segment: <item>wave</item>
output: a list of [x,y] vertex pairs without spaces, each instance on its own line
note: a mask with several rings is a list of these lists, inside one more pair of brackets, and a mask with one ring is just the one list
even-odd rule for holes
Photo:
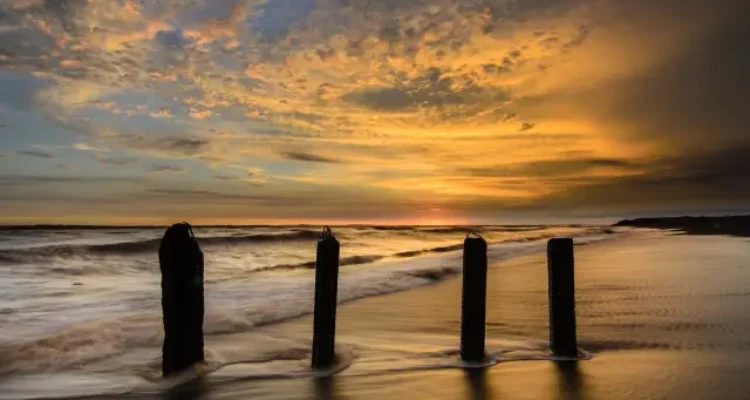
[[[408,251],[404,251],[388,255],[358,255],[340,258],[339,262],[339,266],[344,266],[368,264],[391,258],[410,258],[433,253],[441,253],[459,250],[463,248],[463,244],[460,244]],[[315,268],[315,260],[303,263],[274,265],[252,270],[254,272],[296,269]]]
[[[405,226],[394,225],[392,226],[377,226],[359,227],[358,230],[391,231],[407,231],[417,233],[440,233],[451,234],[455,233],[464,234],[471,232],[485,233],[492,232],[521,232],[537,230],[541,230],[551,227],[547,225],[467,225],[445,226]],[[573,225],[566,225],[566,227],[577,227]]]
[[[0,250],[0,263],[21,263],[57,257],[74,257],[85,258],[91,256],[124,256],[158,252],[161,238],[156,237],[140,240],[100,244],[59,244],[34,247]],[[418,238],[423,238],[427,235],[479,233],[484,234],[504,232],[514,232],[533,235],[532,231],[544,230],[549,227],[533,225],[503,226],[478,226],[438,226],[434,227],[416,226],[382,226],[360,227],[355,229],[366,229],[366,231],[358,231],[356,236],[379,232],[412,235]],[[230,235],[226,234],[214,236],[197,237],[199,244],[206,247],[260,243],[313,241],[319,237],[319,232],[305,227],[297,227],[278,233],[265,233]],[[409,257],[426,253],[456,250],[460,249],[460,246],[413,250],[391,255],[397,257]],[[541,234],[511,240],[532,241],[553,236],[554,233]],[[356,240],[365,238],[351,237],[352,233],[342,229],[340,237]]]
[[417,250],[411,251],[407,251],[401,252],[394,254],[394,257],[398,257],[402,258],[409,257],[413,257],[431,253],[440,253],[454,251],[463,249],[463,244],[461,244],[442,246],[426,249]]
[[286,241],[309,240],[314,240],[320,238],[320,231],[304,230],[294,230],[293,232],[270,234],[261,234],[234,236],[230,236],[198,238],[199,244],[215,245],[254,242],[269,242]]
[[[103,264],[100,257],[154,254],[158,251],[159,238],[140,241],[108,244],[86,245],[60,245],[35,248],[0,251],[0,264],[40,263],[43,267],[43,273],[67,276],[84,276],[92,274],[122,274],[148,272],[152,274],[155,270],[152,260],[140,258],[136,259],[124,259],[110,258]],[[298,241],[313,240],[318,237],[318,232],[304,229],[298,229],[291,232],[234,236],[219,236],[199,238],[200,243],[207,250],[214,246],[232,245],[246,243],[268,243],[276,241]],[[367,264],[390,260],[401,260],[438,254],[460,251],[464,244],[460,241],[455,244],[383,254],[374,254],[354,255],[340,258],[340,267]],[[223,277],[214,279],[213,282],[226,281],[245,276],[250,273],[304,269],[312,269],[316,266],[312,253],[308,262],[274,264],[246,269],[242,268],[224,273]],[[488,242],[490,246],[532,243],[540,243],[545,239],[556,236],[554,232],[550,232],[492,242]],[[590,229],[579,232],[578,237],[583,235],[602,237],[614,232],[606,232],[601,229]],[[28,269],[17,269],[17,273],[38,273]],[[61,262],[56,258],[75,258],[73,262]],[[579,238],[577,244],[582,244]]]
[[378,226],[362,227],[362,229],[369,229],[381,231],[409,231],[414,230],[415,226],[403,225],[386,225],[382,226]]
[[[414,250],[399,252],[389,255],[375,255],[353,256],[340,259],[339,266],[366,264],[385,259],[392,258],[411,258],[436,253],[443,253],[461,250],[463,249],[463,243],[441,246],[431,248]],[[496,242],[490,242],[489,245],[496,245],[516,243],[525,243],[536,242],[556,236],[554,233],[545,234],[505,240]],[[264,270],[273,269],[315,268],[315,261],[289,265],[271,266]],[[604,239],[598,236],[584,237],[582,236],[577,238],[576,245],[584,245]],[[611,234],[615,232],[608,230],[601,231],[597,230],[584,233],[595,234],[600,232],[606,234]]]
[[[125,255],[157,252],[162,239],[156,238],[138,241],[102,244],[82,245],[56,245],[32,248],[4,250],[0,251],[0,262],[20,262],[47,257],[69,257],[93,255]],[[296,230],[291,232],[270,234],[261,234],[230,236],[198,237],[199,245],[208,246],[229,245],[247,243],[260,243],[293,241],[314,240],[320,236],[320,232],[309,230]]]
[[[432,253],[441,253],[455,251],[463,249],[463,243],[458,244],[442,246],[424,249],[395,253],[393,257],[403,258],[420,256]],[[512,239],[508,239],[495,242],[489,242],[488,245],[493,245],[507,243],[525,243],[538,241],[557,236],[551,232],[550,234],[538,235]]]
[[423,232],[434,233],[442,233],[451,234],[455,233],[466,234],[471,232],[482,233],[516,232],[521,232],[543,230],[550,227],[549,226],[539,225],[518,225],[516,226],[462,226],[440,227],[421,229],[419,230]]
[[[339,262],[339,266],[358,265],[372,263],[386,258],[386,256],[378,255],[360,255],[356,256],[352,256],[340,258]],[[314,261],[311,261],[302,263],[273,265],[254,269],[251,272],[261,272],[277,270],[311,269],[315,268],[316,262]]]
[[[341,258],[339,262],[339,266],[344,266],[368,264],[383,260],[411,258],[438,253],[446,253],[461,250],[463,249],[463,243],[441,246],[430,248],[398,252],[388,255],[360,255]],[[303,262],[305,263],[273,265],[252,270],[254,272],[261,272],[277,270],[309,269],[315,267],[315,261]],[[488,245],[494,245],[536,242],[556,235],[550,234],[522,238],[512,239],[491,243]],[[590,243],[592,241],[579,239],[577,245],[582,245]]]

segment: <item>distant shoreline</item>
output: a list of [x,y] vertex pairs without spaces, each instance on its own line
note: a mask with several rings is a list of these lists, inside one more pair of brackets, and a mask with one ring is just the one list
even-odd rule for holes
[[[750,237],[750,214],[744,215],[708,216],[654,217],[637,218],[620,220],[610,226],[617,227],[627,227],[678,230],[688,234],[717,235],[729,235],[743,237]],[[0,231],[45,230],[130,230],[165,229],[170,225],[120,225],[50,224],[4,225],[0,224]],[[542,227],[547,226],[568,226],[573,227],[598,226],[594,224],[576,223],[571,224],[503,224],[469,225],[396,225],[360,224],[329,225],[333,228],[341,227],[352,228],[380,228],[386,230],[408,229],[424,227],[445,226],[450,226],[479,229],[487,227],[514,226]],[[277,224],[252,224],[248,225],[192,225],[196,228],[307,228],[312,229],[323,228],[324,224]]]
[[750,215],[734,215],[736,216],[703,217],[692,217],[688,216],[676,217],[666,217],[644,218],[628,219],[617,222],[612,226],[679,230],[687,234],[704,235],[728,235],[742,237],[750,237]]
[[[602,225],[583,223],[559,224],[522,224],[498,224],[476,225],[454,225],[450,224],[442,225],[402,225],[354,224],[333,225],[319,224],[291,224],[223,225],[206,225],[192,224],[192,228],[305,228],[316,229],[328,226],[332,228],[342,227],[349,228],[380,228],[384,230],[392,230],[417,228],[444,227],[478,228],[491,227],[537,227],[560,226],[573,227],[602,226]],[[126,230],[151,229],[166,229],[171,225],[70,225],[60,224],[16,225],[4,225],[0,224],[0,231],[19,230]]]

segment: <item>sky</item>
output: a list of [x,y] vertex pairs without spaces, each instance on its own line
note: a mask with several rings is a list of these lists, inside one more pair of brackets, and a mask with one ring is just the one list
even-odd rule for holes
[[161,224],[185,220],[195,223],[502,223],[530,216],[549,219],[741,210],[750,208],[750,51],[750,3],[745,0],[105,0],[0,0],[0,223]]

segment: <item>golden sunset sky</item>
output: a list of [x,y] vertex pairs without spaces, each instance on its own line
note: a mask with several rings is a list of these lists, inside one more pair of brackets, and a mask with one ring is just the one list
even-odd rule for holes
[[0,0],[0,223],[94,223],[157,224],[186,220],[196,223],[501,223],[520,216],[579,217],[747,209],[750,202],[750,29],[748,0],[498,0],[476,1],[452,0],[141,0]]

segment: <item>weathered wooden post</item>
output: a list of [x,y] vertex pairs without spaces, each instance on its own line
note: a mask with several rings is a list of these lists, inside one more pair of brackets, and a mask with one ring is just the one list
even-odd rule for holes
[[486,304],[487,256],[487,242],[480,236],[472,237],[470,233],[464,241],[463,266],[462,311],[461,336],[461,357],[464,362],[482,362],[485,358],[485,328]]
[[203,254],[194,236],[190,225],[186,223],[175,224],[167,229],[161,241],[158,254],[161,273],[162,305],[163,312],[164,340],[162,351],[162,372],[165,377],[180,372],[196,363],[204,360],[203,324],[204,308],[203,277],[204,273]]
[[549,299],[550,327],[550,347],[554,355],[568,357],[578,357],[577,349],[574,286],[574,246],[572,238],[553,238],[548,241],[547,251],[548,265]]
[[338,277],[340,245],[327,226],[317,245],[315,284],[314,324],[312,358],[312,367],[317,369],[331,366],[334,362],[335,335]]

